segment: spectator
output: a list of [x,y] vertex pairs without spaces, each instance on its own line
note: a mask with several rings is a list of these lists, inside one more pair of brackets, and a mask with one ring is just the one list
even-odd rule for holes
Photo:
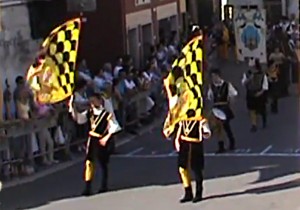
[[167,53],[165,48],[163,44],[161,42],[158,46],[158,50],[156,55],[157,57],[157,62],[160,69],[162,65],[166,62],[167,58]]
[[96,91],[100,92],[104,90],[105,88],[105,84],[107,83],[105,78],[104,71],[103,69],[100,69],[96,75],[94,79],[94,83]]
[[123,70],[123,61],[122,57],[118,57],[117,60],[116,65],[114,69],[113,74],[114,78],[118,78],[119,74],[119,72],[122,68]]
[[15,114],[16,118],[18,116],[17,109],[17,102],[20,97],[20,93],[22,89],[23,90],[25,87],[25,82],[23,77],[21,76],[17,76],[15,80],[16,86],[16,87],[13,93],[13,100],[15,104]]
[[[89,101],[86,94],[86,81],[84,80],[79,80],[77,85],[76,90],[74,93],[73,100],[70,101],[71,105],[71,109],[70,111],[74,121],[75,121],[76,131],[76,139],[73,140],[80,142],[87,136],[88,132],[89,123],[87,114],[90,107]],[[76,150],[80,152],[84,150],[84,146],[83,145],[79,145]]]
[[90,70],[88,69],[87,64],[85,59],[83,59],[79,65],[78,70],[81,77],[88,81],[92,79],[92,74]]
[[279,47],[277,47],[273,50],[275,51],[271,53],[269,57],[269,60],[272,61],[277,65],[279,65],[283,64],[283,63],[285,59],[285,55],[281,52]]
[[120,80],[116,79],[114,79],[113,84],[113,95],[112,100],[114,111],[114,112],[116,116],[117,121],[119,122],[122,127],[123,125],[123,117],[122,112],[123,114],[123,109],[122,104],[123,106],[122,100],[123,102],[123,97],[120,90],[119,86],[120,84]]
[[5,120],[12,120],[13,118],[11,107],[12,107],[12,94],[10,88],[10,84],[9,86],[8,81],[6,78],[5,83],[5,85],[6,87],[3,94],[4,104],[5,116]]
[[[39,143],[39,147],[42,159],[42,164],[45,165],[51,165],[59,162],[59,161],[54,159],[54,141],[48,129],[49,128],[42,128],[37,134]],[[50,106],[40,104],[36,104],[36,114],[35,112],[36,117],[41,118],[43,118],[51,116],[55,110]]]
[[104,72],[104,76],[105,80],[111,84],[112,84],[113,80],[112,70],[112,66],[111,63],[105,63],[103,67]]
[[[21,165],[21,173],[26,174],[30,174],[34,172],[34,169],[32,165],[33,163],[33,152],[31,135],[27,135],[22,137],[19,139],[19,142],[14,142],[17,143],[13,146],[16,146],[16,144],[20,144],[19,145],[20,152],[19,157],[23,159],[24,161]],[[28,90],[24,89],[18,91],[18,99],[16,100],[17,114],[17,118],[22,120],[26,123],[30,118],[30,105],[29,94]]]
[[125,81],[124,79],[125,84],[125,88],[126,94],[127,96],[131,97],[137,94],[138,90],[137,91],[137,87],[134,81],[134,75],[132,71],[129,71],[127,74]]

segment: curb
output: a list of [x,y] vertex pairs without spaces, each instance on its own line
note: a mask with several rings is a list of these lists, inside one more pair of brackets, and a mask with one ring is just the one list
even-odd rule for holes
[[[77,164],[78,164],[84,160],[84,157],[76,157],[76,158],[70,161],[65,162],[58,164],[57,165],[38,172],[32,175],[27,176],[23,178],[19,178],[3,183],[0,180],[0,191],[4,189],[6,189],[33,182],[36,180],[47,176],[58,172],[64,170]],[[161,123],[161,120],[157,119],[152,123],[140,129],[140,130],[139,134],[126,136],[117,140],[116,144],[116,148],[120,147],[132,141],[136,138],[148,132],[150,132]]]

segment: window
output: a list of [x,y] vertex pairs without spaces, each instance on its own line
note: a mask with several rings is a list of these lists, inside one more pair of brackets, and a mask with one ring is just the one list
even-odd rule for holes
[[151,0],[135,0],[135,5],[138,6],[146,4],[150,4],[151,2]]
[[44,38],[57,26],[62,23],[65,18],[66,12],[66,2],[61,0],[57,1],[34,1],[27,3],[27,5],[29,13],[29,18],[31,30],[31,33],[32,39],[37,39]]

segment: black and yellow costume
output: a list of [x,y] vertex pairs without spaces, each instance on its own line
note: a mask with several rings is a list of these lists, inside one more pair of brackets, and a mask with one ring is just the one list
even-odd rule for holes
[[271,112],[274,113],[278,113],[278,100],[280,92],[280,88],[278,80],[279,74],[279,66],[277,65],[271,65],[268,69],[267,73],[269,85],[269,91],[268,91],[271,104]]
[[246,78],[250,78],[247,84],[246,85],[247,92],[246,93],[246,97],[247,107],[250,112],[250,114],[252,126],[251,130],[256,132],[257,126],[257,116],[258,114],[262,116],[263,126],[264,127],[265,127],[267,122],[266,107],[266,101],[267,99],[266,92],[263,92],[263,94],[259,96],[255,95],[264,89],[263,88],[263,82],[266,75],[261,71],[253,71],[249,70],[246,74]]
[[109,121],[111,118],[111,114],[104,109],[102,109],[97,111],[97,113],[93,110],[90,117],[91,123],[91,129],[88,140],[87,145],[84,176],[84,180],[86,184],[85,191],[84,189],[83,195],[91,195],[91,185],[93,178],[95,170],[95,162],[98,161],[100,165],[102,172],[102,178],[101,187],[99,192],[103,192],[107,191],[108,169],[108,165],[111,153],[110,147],[111,143],[110,139],[107,142],[104,147],[98,142],[106,138],[111,138],[108,131],[109,125]]
[[[203,138],[210,138],[210,132],[207,121],[203,119],[202,121],[181,121],[178,128],[177,135],[175,141],[179,142],[178,161],[178,165],[179,171],[183,185],[185,189],[185,195],[180,201],[181,203],[190,201],[197,202],[202,200],[203,182],[204,156]],[[195,175],[196,183],[196,195],[194,198],[191,183],[191,179],[189,169],[191,168]]]
[[[226,116],[226,120],[222,121],[222,125],[227,136],[229,140],[229,149],[234,151],[235,147],[235,139],[230,125],[230,121],[234,118],[234,115],[232,110],[230,106],[229,95],[229,83],[225,81],[222,81],[224,82],[220,85],[211,84],[210,87],[212,91],[213,95],[213,108],[217,108],[223,112]],[[219,147],[217,153],[221,153],[225,151],[224,139],[219,139]]]

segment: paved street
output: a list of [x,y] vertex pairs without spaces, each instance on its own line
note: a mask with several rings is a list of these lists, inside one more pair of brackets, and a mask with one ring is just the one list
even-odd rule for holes
[[[244,102],[244,92],[239,81],[243,72],[246,70],[244,66],[231,63],[224,65],[224,77],[231,80],[241,93],[234,105],[236,117],[232,124],[236,136],[238,149],[234,152],[216,156],[213,152],[216,150],[217,142],[215,138],[206,142],[206,150],[207,154],[205,175],[206,179],[205,186],[205,199],[202,203],[181,205],[177,202],[182,194],[182,188],[179,181],[176,165],[176,157],[171,142],[163,139],[161,132],[161,127],[157,127],[136,138],[129,142],[118,147],[119,154],[112,159],[110,173],[110,184],[111,192],[86,198],[80,196],[83,185],[82,178],[83,163],[74,165],[65,170],[61,171],[27,184],[5,189],[0,194],[0,210],[21,209],[74,210],[94,209],[121,210],[151,210],[155,209],[164,210],[172,209],[177,210],[181,209],[192,210],[196,209],[209,210],[247,210],[251,209],[264,210],[300,210],[299,194],[300,190],[300,161],[299,114],[299,98],[293,95],[280,101],[278,115],[270,115],[267,128],[254,134],[249,132],[250,126]],[[95,190],[99,185],[99,179],[95,180]]]

